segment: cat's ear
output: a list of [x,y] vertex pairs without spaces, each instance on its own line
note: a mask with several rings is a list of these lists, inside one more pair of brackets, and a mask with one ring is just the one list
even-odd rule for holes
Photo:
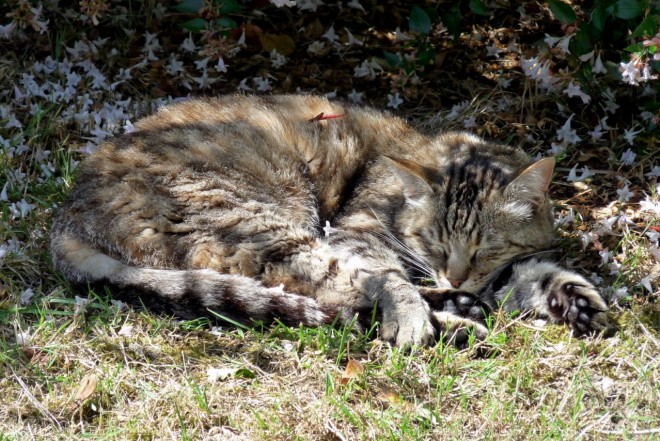
[[418,205],[422,203],[423,198],[431,194],[432,190],[427,180],[427,170],[421,165],[413,161],[385,156],[385,160],[390,170],[395,173],[403,185],[403,192],[407,202],[412,205]]
[[505,194],[530,204],[536,208],[543,204],[547,196],[547,191],[551,181],[555,165],[555,161],[554,157],[548,157],[538,161],[524,169],[506,188]]

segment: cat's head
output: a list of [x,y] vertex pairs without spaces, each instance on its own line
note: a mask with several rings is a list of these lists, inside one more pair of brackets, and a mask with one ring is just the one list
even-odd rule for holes
[[546,158],[521,169],[491,157],[468,157],[437,169],[406,160],[389,158],[389,168],[401,181],[405,203],[393,218],[392,231],[408,250],[401,249],[402,257],[441,287],[452,287],[471,292],[479,292],[500,268],[516,258],[546,249],[550,246],[553,236],[553,216],[547,193],[555,163],[554,158]]

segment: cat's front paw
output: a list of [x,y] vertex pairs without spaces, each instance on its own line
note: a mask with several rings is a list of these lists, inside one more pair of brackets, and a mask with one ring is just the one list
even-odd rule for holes
[[380,328],[380,335],[381,339],[392,343],[399,347],[428,346],[435,342],[435,329],[431,320],[428,309],[421,304],[420,306],[394,312],[383,311],[383,318]]
[[596,332],[610,333],[613,329],[606,314],[609,308],[599,293],[597,289],[581,277],[564,271],[550,286],[546,301],[550,317],[557,322],[564,322],[578,335]]

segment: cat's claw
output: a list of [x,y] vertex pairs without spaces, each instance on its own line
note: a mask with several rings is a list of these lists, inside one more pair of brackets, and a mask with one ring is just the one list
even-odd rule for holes
[[557,322],[565,322],[578,336],[594,332],[603,332],[608,335],[613,329],[607,316],[608,306],[598,292],[592,285],[580,278],[579,280],[565,280],[551,288],[547,298],[547,305],[550,317]]

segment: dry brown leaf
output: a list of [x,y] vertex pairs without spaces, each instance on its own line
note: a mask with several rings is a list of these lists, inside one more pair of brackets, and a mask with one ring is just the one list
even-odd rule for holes
[[268,52],[275,50],[281,55],[288,56],[295,51],[295,43],[293,39],[287,35],[276,35],[267,33],[259,34],[259,40],[261,44],[263,49]]
[[97,378],[92,372],[83,377],[80,384],[75,397],[75,402],[80,405],[85,401],[92,396],[96,389],[98,382]]
[[383,403],[383,404],[399,406],[408,411],[412,411],[416,408],[413,404],[401,398],[399,394],[393,389],[388,386],[384,385],[379,385],[380,391],[377,396],[377,399]]
[[359,362],[355,360],[349,359],[345,370],[342,375],[340,379],[340,384],[344,385],[348,383],[352,379],[358,378],[364,374],[365,369],[363,365]]

